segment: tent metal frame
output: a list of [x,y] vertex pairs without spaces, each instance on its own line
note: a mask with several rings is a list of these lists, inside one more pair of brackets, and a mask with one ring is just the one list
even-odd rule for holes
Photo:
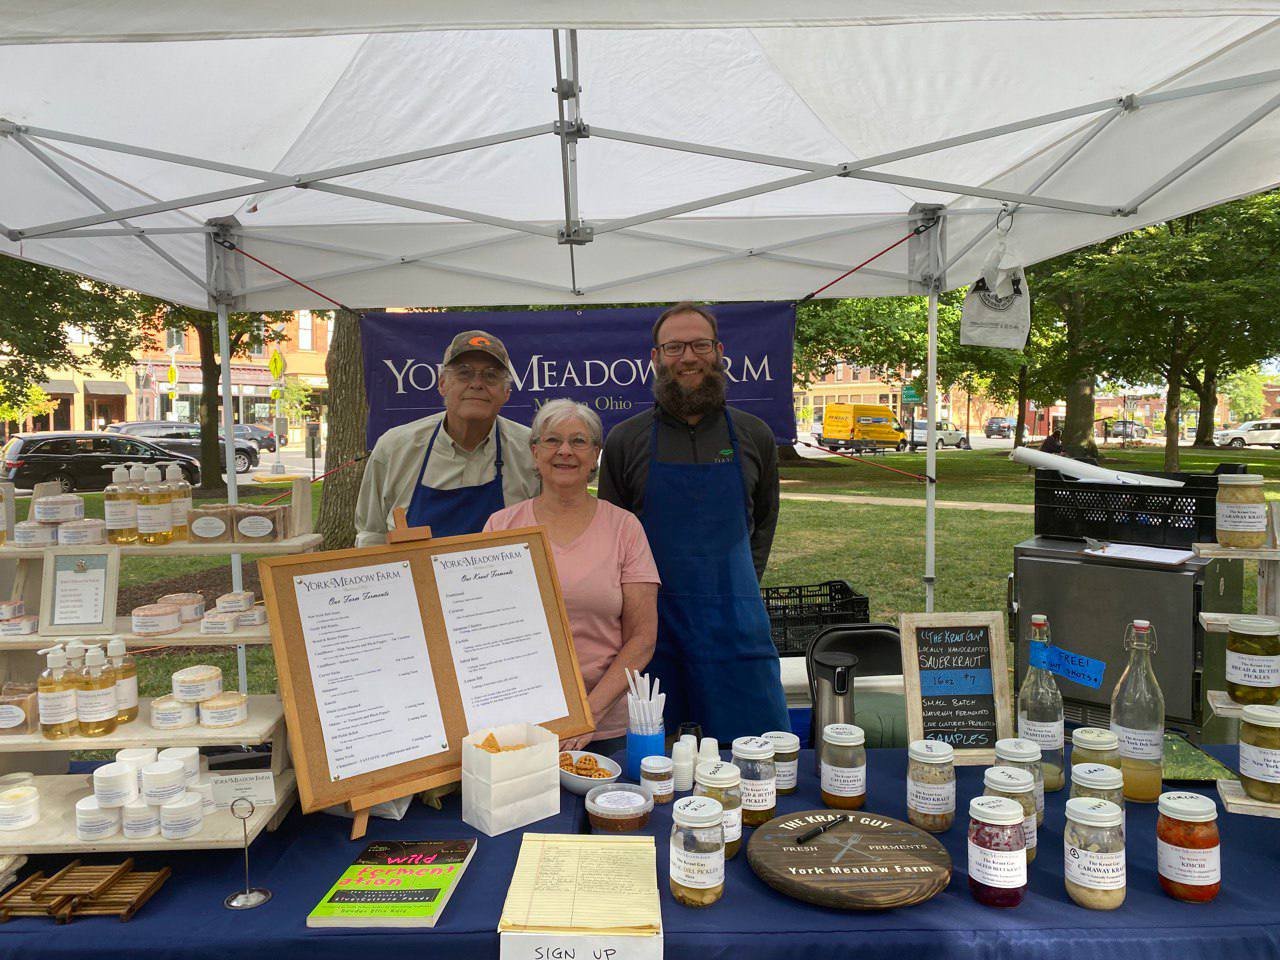
[[[368,260],[367,264],[313,274],[303,280],[317,282],[404,265],[571,295],[594,293],[631,283],[750,258],[835,270],[846,265],[779,251],[895,224],[921,223],[922,211],[937,223],[925,236],[929,252],[919,275],[868,267],[863,272],[925,288],[928,296],[926,550],[925,570],[926,610],[933,609],[937,361],[937,304],[949,270],[997,227],[993,221],[948,259],[943,258],[943,234],[949,217],[997,212],[1012,214],[1023,208],[1121,218],[1135,215],[1142,206],[1280,107],[1279,92],[1176,164],[1152,185],[1123,203],[1099,204],[1040,194],[1040,190],[1117,120],[1135,109],[1280,81],[1280,69],[1147,93],[1105,99],[848,162],[832,164],[587,125],[583,119],[576,29],[553,31],[557,121],[297,174],[281,173],[0,119],[0,136],[11,139],[98,211],[94,214],[22,227],[0,225],[0,233],[12,241],[132,237],[206,293],[217,312],[223,371],[223,410],[228,464],[234,464],[228,311],[242,304],[244,295],[283,288],[288,280],[235,287],[225,251],[215,239],[268,242],[332,252]],[[635,229],[646,224],[830,178],[856,179],[1001,202],[1000,211],[916,204],[912,212],[760,247],[747,248]],[[138,226],[133,220],[225,200],[256,197],[284,189],[308,189],[499,229],[503,233],[393,257],[344,245],[283,236],[271,228],[242,228],[232,219],[185,226]],[[330,182],[337,179],[550,134],[560,140],[563,223],[527,222]],[[582,219],[577,182],[577,143],[589,137],[797,171],[788,176],[628,216],[593,223]],[[874,169],[900,161],[1067,120],[1101,114],[1054,144],[1075,140],[1025,191],[956,183]],[[49,142],[59,142],[217,172],[245,179],[247,184],[115,209],[49,154],[57,151]],[[573,249],[608,233],[708,251],[712,257],[579,287]],[[570,281],[568,285],[470,268],[441,259],[447,256],[528,236],[550,239],[569,248]],[[153,239],[161,235],[205,234],[207,278],[203,280]],[[233,585],[239,590],[243,579],[240,555],[232,555]],[[239,497],[234,465],[229,472],[228,497],[233,504]],[[242,691],[247,677],[243,645],[238,650]],[[135,185],[117,182],[145,196]]]

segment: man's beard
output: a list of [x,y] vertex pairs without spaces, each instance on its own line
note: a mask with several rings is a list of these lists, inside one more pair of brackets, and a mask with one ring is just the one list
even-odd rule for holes
[[726,378],[719,364],[704,364],[704,376],[699,385],[686,391],[670,368],[660,364],[655,368],[654,394],[660,405],[671,414],[681,419],[687,419],[691,416],[701,416],[724,407],[726,400]]

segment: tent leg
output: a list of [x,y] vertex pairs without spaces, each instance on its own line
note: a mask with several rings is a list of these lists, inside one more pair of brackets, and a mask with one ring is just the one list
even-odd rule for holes
[[[935,596],[935,564],[936,542],[935,532],[937,453],[936,439],[937,395],[937,341],[938,337],[937,316],[939,284],[936,278],[931,284],[928,296],[928,326],[926,412],[927,423],[926,436],[926,474],[929,479],[926,484],[925,559],[924,581],[925,591],[925,613],[933,612]],[[935,239],[941,226],[934,228]]]
[[[235,441],[233,407],[231,353],[227,304],[219,301],[216,308],[222,377],[222,418],[227,468],[227,486],[228,504],[238,504],[238,484],[235,466]],[[241,644],[237,646],[238,690],[247,695],[247,662],[245,645]],[[243,587],[242,555],[234,552],[231,556],[232,591],[241,591]]]

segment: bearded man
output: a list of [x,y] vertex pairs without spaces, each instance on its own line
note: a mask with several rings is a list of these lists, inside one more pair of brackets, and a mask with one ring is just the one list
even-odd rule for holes
[[759,587],[775,533],[779,502],[777,455],[773,432],[761,419],[727,405],[722,345],[715,315],[705,307],[682,301],[661,313],[653,328],[654,407],[619,424],[608,434],[600,467],[599,496],[640,516],[661,577],[657,648],[648,670],[661,679],[668,731],[687,720],[701,723],[704,734],[725,742],[743,736],[790,729],[777,656]]

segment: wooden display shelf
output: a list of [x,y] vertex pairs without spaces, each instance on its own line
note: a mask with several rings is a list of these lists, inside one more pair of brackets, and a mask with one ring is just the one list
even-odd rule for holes
[[1224,807],[1230,813],[1280,819],[1280,804],[1260,801],[1250,797],[1245,793],[1241,782],[1232,780],[1219,780],[1216,785]]
[[1238,614],[1214,612],[1201,612],[1198,616],[1202,628],[1209,633],[1228,633],[1229,622],[1233,617],[1246,615]]
[[[319,547],[323,539],[320,534],[309,533],[285,540],[258,544],[240,542],[210,543],[188,541],[158,546],[138,545],[120,545],[121,557],[144,556],[158,557],[169,556],[229,556],[233,554],[284,555],[308,552]],[[58,549],[42,547],[20,547],[6,545],[0,548],[0,558],[27,559],[42,559],[45,549]]]
[[[116,617],[115,630],[112,634],[100,636],[79,635],[78,639],[86,644],[99,643],[104,644],[110,637],[121,636],[125,641],[128,649],[162,646],[201,647],[225,647],[243,644],[248,645],[265,645],[271,643],[268,625],[244,627],[231,634],[208,635],[200,633],[200,622],[184,623],[178,632],[161,636],[143,636],[131,632],[131,617]],[[0,652],[8,650],[39,650],[58,643],[64,644],[73,637],[67,636],[52,636],[38,633],[26,636],[0,638]]]
[[[205,818],[200,834],[181,840],[170,840],[158,835],[140,839],[128,839],[121,834],[95,841],[82,841],[77,838],[75,827],[75,801],[92,793],[92,777],[87,774],[35,777],[35,785],[39,791],[40,819],[34,826],[21,830],[0,832],[0,854],[82,854],[102,852],[229,849],[240,849],[244,841],[243,823],[226,810],[219,810]],[[294,771],[290,768],[275,774],[276,802],[275,806],[259,806],[247,822],[249,840],[253,840],[265,829],[275,829],[296,799],[296,782]]]
[[139,717],[102,737],[77,736],[53,740],[46,738],[39,732],[0,736],[0,753],[25,752],[65,752],[75,750],[112,750],[141,747],[257,745],[270,741],[283,722],[283,706],[278,696],[269,694],[249,696],[247,721],[232,727],[210,728],[197,725],[175,730],[155,730],[150,723],[150,699],[141,699]]
[[1215,716],[1230,719],[1240,719],[1242,713],[1243,705],[1233,702],[1225,691],[1211,690],[1206,693],[1206,699]]
[[1280,560],[1280,547],[1268,547],[1252,549],[1231,548],[1222,546],[1216,543],[1198,543],[1193,545],[1193,550],[1197,556],[1214,559],[1233,559],[1263,561],[1275,561]]

